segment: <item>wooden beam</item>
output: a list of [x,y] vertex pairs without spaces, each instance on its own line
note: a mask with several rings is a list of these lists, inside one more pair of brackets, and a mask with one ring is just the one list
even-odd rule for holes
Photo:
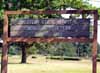
[[17,10],[19,11],[5,11],[7,15],[18,14],[94,14],[96,10],[51,10],[43,11],[39,10],[31,11],[21,11]]
[[92,42],[92,39],[82,38],[70,38],[72,39],[68,38],[19,38],[15,37],[17,38],[8,38],[7,41],[10,42]]

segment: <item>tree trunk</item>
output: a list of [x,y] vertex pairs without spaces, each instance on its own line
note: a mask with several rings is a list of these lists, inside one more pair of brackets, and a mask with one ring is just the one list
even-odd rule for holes
[[26,49],[24,44],[22,47],[22,58],[21,63],[26,63],[26,57],[27,59],[26,53]]

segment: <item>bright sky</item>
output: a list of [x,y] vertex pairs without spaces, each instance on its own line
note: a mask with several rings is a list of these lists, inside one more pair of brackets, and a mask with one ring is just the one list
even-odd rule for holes
[[90,2],[89,0],[90,4],[94,5],[92,6],[100,7],[100,0],[90,0]]

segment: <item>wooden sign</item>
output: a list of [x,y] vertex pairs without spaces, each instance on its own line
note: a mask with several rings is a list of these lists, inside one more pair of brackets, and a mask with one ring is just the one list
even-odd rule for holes
[[[86,10],[80,9],[82,10],[51,10],[41,11],[37,10],[33,11],[4,11],[4,19],[3,36],[2,56],[1,61],[1,73],[7,73],[8,57],[8,47],[10,42],[27,42],[25,43],[32,42],[87,42],[85,43],[90,42],[92,43],[92,73],[97,73],[97,64],[96,60],[97,62],[96,56],[97,58],[97,30],[98,22],[97,24],[98,16],[98,11],[96,10]],[[8,21],[9,22],[8,16],[11,15],[17,15],[15,14],[19,15],[26,14],[38,14],[36,15],[43,14],[60,14],[58,15],[63,14],[89,14],[93,15],[93,37],[91,38],[87,38],[88,35],[89,35],[89,26],[90,20],[88,19],[22,19],[16,20],[12,22],[11,23],[10,28],[9,27]],[[72,39],[67,38],[66,39],[67,35],[69,36],[78,37],[76,36],[82,37],[86,37],[86,38],[70,38]],[[34,36],[39,32],[40,32],[43,34],[41,37],[38,35],[39,36]],[[44,37],[46,33],[47,35],[45,36],[50,37],[54,37],[54,38],[45,38]],[[39,37],[41,38],[29,38],[27,37],[31,37],[29,36],[32,35],[32,37]],[[58,36],[65,37],[65,38],[55,38],[56,37]],[[28,34],[27,36],[25,35]],[[54,35],[57,34],[56,36]],[[10,30],[9,32],[9,28]],[[75,35],[77,34],[77,36]],[[26,38],[24,38],[25,36]],[[47,32],[44,32],[45,31]],[[48,31],[48,34],[47,33]]]
[[57,19],[53,18],[55,19],[51,18],[53,19],[22,19],[16,20],[12,22],[11,21],[10,33],[10,37],[89,37],[89,29],[90,19],[61,19],[61,18],[59,19],[55,18]]

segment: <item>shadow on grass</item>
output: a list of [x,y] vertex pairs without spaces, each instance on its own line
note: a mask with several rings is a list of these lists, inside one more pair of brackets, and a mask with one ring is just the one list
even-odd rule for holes
[[[10,63],[10,62],[7,64],[35,64],[33,63]],[[0,63],[1,65],[1,61]]]
[[7,63],[10,64],[35,64],[33,63]]

